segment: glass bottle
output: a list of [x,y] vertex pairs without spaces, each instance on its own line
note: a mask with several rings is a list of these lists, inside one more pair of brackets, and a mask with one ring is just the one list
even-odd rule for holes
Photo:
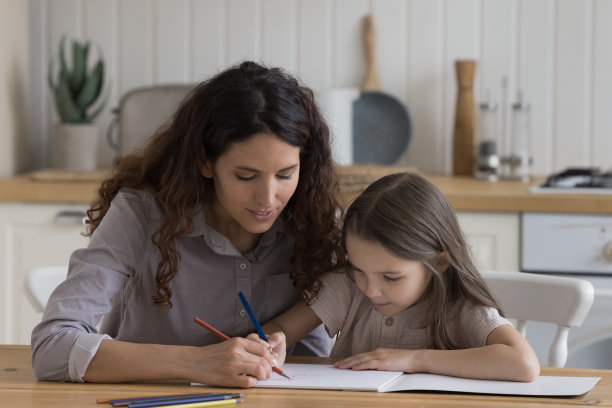
[[519,91],[518,101],[512,105],[512,127],[511,150],[508,158],[509,170],[509,178],[526,181],[530,180],[531,176],[532,157],[531,154],[531,139],[530,116],[530,104],[522,100],[522,93]]
[[497,104],[490,101],[488,93],[485,101],[479,105],[479,109],[477,137],[477,149],[475,157],[474,176],[476,178],[494,181],[498,179],[499,162],[498,140],[497,141],[498,129],[498,119]]

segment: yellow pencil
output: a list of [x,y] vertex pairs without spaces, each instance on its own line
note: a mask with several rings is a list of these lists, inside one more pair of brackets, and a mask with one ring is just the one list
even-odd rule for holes
[[228,400],[211,401],[191,403],[172,405],[164,405],[164,408],[191,408],[210,407],[214,407],[228,405],[235,405],[243,401],[240,399],[226,399]]

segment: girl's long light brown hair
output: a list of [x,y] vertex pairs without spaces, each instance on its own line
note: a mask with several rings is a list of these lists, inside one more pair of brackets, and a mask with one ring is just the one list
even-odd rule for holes
[[494,307],[503,315],[502,311],[474,264],[466,241],[453,210],[442,193],[424,177],[415,173],[398,173],[383,177],[371,184],[351,205],[344,216],[343,239],[349,233],[379,244],[397,257],[422,262],[433,277],[424,295],[427,303],[424,325],[427,330],[428,348],[443,349],[457,349],[448,332],[448,319],[456,315],[457,308],[468,302],[479,305]]
[[102,221],[118,191],[124,187],[146,190],[160,201],[165,211],[158,229],[151,238],[159,253],[160,259],[156,272],[157,293],[153,295],[153,303],[159,306],[172,307],[170,283],[179,271],[180,257],[176,248],[176,241],[193,229],[192,216],[213,200],[215,195],[213,181],[202,176],[200,172],[201,165],[206,159],[214,164],[229,148],[232,143],[243,141],[260,131],[273,133],[289,144],[300,148],[300,173],[297,189],[281,215],[288,221],[295,243],[293,254],[290,259],[291,273],[295,288],[307,298],[315,296],[321,287],[320,276],[333,267],[341,252],[341,231],[337,217],[340,210],[338,192],[338,175],[332,159],[329,130],[318,109],[311,90],[300,85],[296,79],[277,68],[268,68],[253,62],[245,62],[220,73],[195,87],[181,104],[171,120],[157,131],[143,149],[122,158],[115,167],[111,176],[102,183],[97,198],[88,210],[88,236],[92,235]]

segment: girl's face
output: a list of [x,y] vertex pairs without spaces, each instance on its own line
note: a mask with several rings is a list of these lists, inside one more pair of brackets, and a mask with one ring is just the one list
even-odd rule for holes
[[300,162],[300,149],[285,142],[275,134],[259,133],[242,142],[232,144],[227,152],[221,155],[214,165],[207,161],[202,167],[202,174],[206,177],[214,179],[216,199],[212,206],[213,219],[207,220],[213,227],[234,242],[234,238],[242,242],[250,236],[258,235],[268,230],[279,216],[296,190],[299,178]]
[[352,275],[358,287],[372,302],[375,308],[384,316],[392,316],[410,307],[420,300],[431,278],[431,274],[427,271],[424,265],[420,262],[397,257],[373,241],[365,240],[349,232],[346,236],[346,246],[348,259],[352,266]]

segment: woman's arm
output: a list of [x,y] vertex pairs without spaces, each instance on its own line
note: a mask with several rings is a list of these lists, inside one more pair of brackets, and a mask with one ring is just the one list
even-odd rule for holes
[[510,325],[502,325],[493,330],[488,337],[486,346],[459,350],[434,350],[428,349],[414,350],[388,349],[380,348],[371,352],[363,353],[353,356],[336,363],[337,368],[351,368],[355,370],[370,369],[397,371],[402,371],[410,373],[419,372],[431,373],[468,378],[498,380],[525,381],[532,381],[539,375],[540,369],[538,360],[533,350],[527,341]]
[[272,334],[268,338],[275,355],[271,355],[266,345],[255,336],[250,339],[235,338],[213,345],[198,347],[140,344],[109,340],[103,340],[96,354],[88,366],[84,379],[91,382],[119,382],[170,379],[187,379],[191,381],[226,386],[250,387],[254,385],[257,379],[269,378],[274,360],[281,366],[284,362],[286,345],[293,345],[321,324],[321,321],[311,308],[302,301],[263,326],[264,332]]
[[[201,347],[145,344],[158,342],[156,335],[146,334],[140,344],[111,340],[99,333],[97,327],[104,314],[108,327],[101,329],[111,336],[116,336],[120,326],[115,312],[123,312],[123,306],[113,309],[112,300],[126,291],[135,296],[149,296],[141,287],[141,278],[135,274],[154,276],[146,268],[133,262],[147,258],[145,245],[152,246],[150,237],[155,226],[150,220],[159,218],[159,214],[151,215],[152,199],[139,192],[120,192],[86,248],[77,250],[71,257],[69,277],[55,290],[48,303],[42,322],[32,332],[32,366],[37,377],[44,380],[67,381],[115,382],[148,380],[181,379],[230,386],[251,386],[256,378],[239,375],[246,374],[262,379],[270,374],[272,357],[265,347],[251,340],[236,338],[222,343]],[[137,305],[131,312],[144,321],[154,319],[156,310]],[[176,293],[179,298],[190,294]]]
[[118,382],[179,379],[222,386],[239,387],[251,387],[260,379],[268,378],[272,371],[272,356],[266,347],[261,343],[244,338],[234,338],[217,344],[201,347],[141,344],[110,340],[103,340],[87,369],[83,379],[89,382]]

